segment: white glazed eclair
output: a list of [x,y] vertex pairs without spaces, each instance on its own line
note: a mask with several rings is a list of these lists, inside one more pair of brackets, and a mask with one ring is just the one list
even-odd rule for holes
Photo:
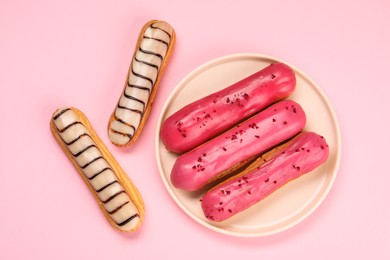
[[137,43],[128,73],[124,89],[115,109],[110,117],[108,125],[108,135],[111,142],[116,145],[122,147],[130,146],[138,137],[143,128],[151,109],[160,79],[171,55],[175,41],[175,33],[172,27],[167,23],[163,21],[153,20],[144,25],[139,35]]
[[110,223],[115,229],[126,232],[134,231],[138,229],[143,221],[144,211],[144,205],[141,197],[138,191],[115,159],[107,149],[92,127],[85,115],[77,109],[69,107],[64,107],[56,110],[53,114],[50,124],[51,131],[55,138],[84,180],[96,199],[104,214]]

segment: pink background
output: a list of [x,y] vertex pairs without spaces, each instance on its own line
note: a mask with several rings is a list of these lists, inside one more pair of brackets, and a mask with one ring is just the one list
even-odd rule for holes
[[[388,100],[390,48],[390,2],[385,0],[345,1],[309,1],[305,0],[285,1],[217,1],[201,0],[188,3],[173,0],[165,1],[44,1],[0,0],[0,114],[1,118],[0,139],[0,259],[187,259],[241,259],[390,259],[390,198],[388,157],[390,141],[389,104]],[[300,68],[319,84],[332,103],[340,123],[342,138],[342,160],[336,181],[328,196],[318,209],[304,221],[289,230],[272,236],[257,238],[240,238],[223,235],[207,229],[192,220],[175,204],[162,183],[156,164],[154,152],[155,130],[159,113],[169,94],[182,78],[198,66],[216,57],[243,52],[254,52],[278,57]],[[140,232],[128,235],[115,232],[106,220],[80,177],[54,140],[49,130],[49,121],[53,110],[62,105],[76,106],[87,115],[98,133],[141,192],[146,204],[146,218]],[[123,151],[109,143],[106,133],[107,120],[118,100],[140,28],[151,19],[167,20],[175,29],[177,34],[176,47],[160,86],[150,118],[138,142],[129,150]]]

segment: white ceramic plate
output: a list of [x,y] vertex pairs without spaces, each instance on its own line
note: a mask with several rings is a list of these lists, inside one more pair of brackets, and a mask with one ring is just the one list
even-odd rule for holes
[[[329,101],[319,87],[307,76],[301,71],[292,65],[273,57],[256,54],[235,54],[213,60],[197,68],[183,79],[172,92],[162,110],[158,123],[156,134],[156,156],[159,170],[163,181],[169,193],[181,209],[193,219],[209,229],[229,235],[248,237],[258,237],[277,233],[295,225],[312,213],[321,203],[328,193],[336,177],[340,159],[341,147],[340,132],[335,114]],[[290,98],[299,103],[305,111],[307,116],[307,123],[305,130],[313,131],[324,136],[330,148],[330,155],[326,163],[315,170],[287,184],[254,206],[223,222],[211,222],[204,217],[200,204],[201,193],[191,193],[176,189],[170,182],[170,173],[177,155],[168,151],[161,142],[159,135],[161,124],[167,117],[189,103],[216,91],[224,88],[267,66],[274,62],[282,62],[290,66],[296,72],[297,84],[295,92]]]

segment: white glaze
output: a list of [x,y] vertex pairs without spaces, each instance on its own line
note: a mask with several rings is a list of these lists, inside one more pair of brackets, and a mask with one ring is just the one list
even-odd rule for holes
[[173,31],[172,27],[168,24],[161,21],[157,21],[150,25],[144,32],[143,37],[135,54],[130,67],[126,86],[114,112],[114,120],[111,121],[108,128],[108,134],[110,141],[117,145],[126,145],[133,137],[139,128],[142,118],[150,100],[150,96],[160,72],[162,63],[166,56],[170,44]]
[[[90,182],[95,189],[95,190],[99,190],[100,189],[105,185],[114,181],[117,180],[117,179],[112,171],[113,170],[106,170],[92,179]],[[114,192],[113,193],[114,195]]]
[[[120,193],[118,192],[124,191],[122,186],[119,183],[114,181],[114,183],[110,185],[110,189],[104,189],[98,193],[99,197],[102,201],[107,201],[112,195],[113,194]],[[104,187],[104,186],[105,185],[101,186]]]
[[80,168],[101,201],[107,212],[117,224],[119,228],[125,231],[129,231],[136,227],[140,221],[139,212],[121,184],[120,184],[109,163],[103,156],[96,143],[91,139],[89,131],[80,121],[76,114],[70,108],[59,108],[53,116],[53,121],[60,136],[71,153],[73,158]]
[[[99,172],[95,169],[103,169],[110,168],[109,164],[104,160],[101,159],[94,162],[94,163],[83,169],[84,174],[88,177],[86,178],[92,179],[94,175],[95,175]],[[97,177],[96,175],[95,179]]]
[[128,195],[124,193],[122,193],[120,194],[105,204],[105,207],[108,212],[112,212],[113,211],[119,206],[124,203],[124,201],[128,200]]

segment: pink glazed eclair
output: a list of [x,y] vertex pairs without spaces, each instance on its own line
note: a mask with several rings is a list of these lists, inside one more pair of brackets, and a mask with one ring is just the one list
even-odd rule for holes
[[192,191],[198,190],[208,183],[218,179],[233,172],[266,151],[299,133],[304,127],[306,123],[306,116],[303,110],[299,104],[291,100],[285,100],[276,103],[235,127],[188,152],[183,154],[176,159],[171,172],[171,182],[175,187],[183,190]]
[[184,107],[167,118],[163,123],[160,134],[162,141],[168,150],[178,153],[182,153],[190,150],[233,126],[237,123],[253,115],[269,105],[290,96],[294,90],[296,85],[296,80],[294,72],[290,67],[282,63],[273,63],[265,68],[230,86],[220,91],[214,93],[198,100]]
[[323,137],[313,132],[303,132],[284,144],[263,155],[241,173],[219,184],[206,193],[201,200],[201,204],[205,217],[210,220],[218,222],[223,221],[241,212],[262,200],[273,192],[287,183],[313,170],[327,160],[329,152],[328,145]]

